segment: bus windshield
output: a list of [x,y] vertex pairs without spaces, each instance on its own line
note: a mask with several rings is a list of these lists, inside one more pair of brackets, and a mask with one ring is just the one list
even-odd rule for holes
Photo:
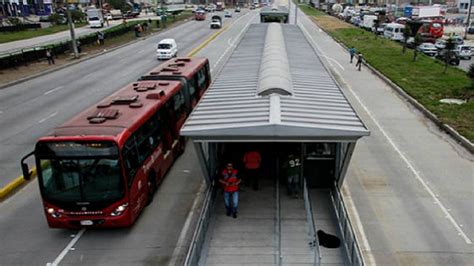
[[113,201],[124,197],[125,189],[120,172],[117,147],[112,142],[96,142],[92,143],[70,142],[61,142],[59,143],[39,143],[37,149],[40,169],[39,174],[42,193],[45,198],[56,201],[67,202],[98,202]]

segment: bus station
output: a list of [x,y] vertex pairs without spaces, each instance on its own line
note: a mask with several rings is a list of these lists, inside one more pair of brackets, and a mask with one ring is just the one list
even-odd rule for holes
[[[219,265],[232,258],[243,264],[265,264],[326,263],[347,264],[358,260],[355,247],[341,222],[342,217],[337,208],[338,194],[358,138],[369,135],[369,131],[360,119],[298,26],[272,23],[268,24],[252,24],[224,67],[182,128],[181,134],[191,139],[197,152],[202,169],[211,192],[191,248],[188,254],[189,265]],[[226,218],[222,197],[217,180],[227,163],[232,163],[239,173],[245,173],[242,158],[248,150],[257,150],[262,158],[258,190],[245,185],[239,194],[238,219]],[[291,154],[301,159],[298,187],[299,191],[297,200],[287,194],[285,172],[282,167]],[[320,250],[316,233],[320,229],[340,238],[346,244],[334,250]]]

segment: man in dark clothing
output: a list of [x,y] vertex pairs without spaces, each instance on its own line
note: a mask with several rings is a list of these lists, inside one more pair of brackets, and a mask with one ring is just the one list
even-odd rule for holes
[[46,52],[46,57],[48,61],[48,63],[49,65],[54,64],[55,64],[55,63],[52,51],[50,50],[52,49],[47,49]]
[[100,46],[104,45],[104,41],[105,37],[103,32],[102,31],[98,31],[97,34],[97,36],[98,42]]
[[287,177],[287,185],[288,195],[297,198],[298,196],[298,188],[300,171],[301,163],[300,159],[295,155],[294,154],[290,154],[287,160],[283,166],[283,167],[286,171]]
[[359,53],[358,56],[356,66],[357,69],[358,67],[358,71],[361,71],[361,66],[363,61],[363,57],[361,53]]

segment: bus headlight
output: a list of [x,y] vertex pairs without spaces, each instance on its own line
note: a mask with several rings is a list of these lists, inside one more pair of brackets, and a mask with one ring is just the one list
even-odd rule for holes
[[47,213],[51,215],[51,217],[56,218],[57,218],[61,217],[61,214],[57,212],[54,208],[48,208],[47,211]]
[[122,214],[126,209],[128,205],[128,203],[124,203],[126,204],[123,204],[119,206],[112,212],[111,213],[110,215],[113,216],[118,216]]

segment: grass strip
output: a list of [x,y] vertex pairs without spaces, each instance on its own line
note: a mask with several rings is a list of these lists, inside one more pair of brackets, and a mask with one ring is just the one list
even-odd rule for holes
[[[48,35],[67,30],[69,30],[69,29],[68,25],[55,25],[57,26],[52,26],[47,28],[35,29],[26,30],[22,31],[14,32],[0,33],[0,43],[4,43],[21,40],[33,38],[41,36]],[[79,23],[74,25],[77,28],[84,26],[87,23]]]
[[[402,55],[402,46],[398,43],[379,37],[375,38],[374,34],[355,27],[329,15],[313,16],[314,21],[336,39],[342,42],[348,47],[354,47],[363,54],[368,63],[386,76],[438,117],[444,123],[456,129],[462,135],[474,143],[474,90],[472,82],[463,70],[449,66],[444,74],[444,63],[429,57],[423,54],[419,54],[416,61],[413,61],[413,50],[407,49],[406,53]],[[462,105],[439,103],[444,98],[468,99],[467,103]],[[310,15],[303,9],[306,14]]]

